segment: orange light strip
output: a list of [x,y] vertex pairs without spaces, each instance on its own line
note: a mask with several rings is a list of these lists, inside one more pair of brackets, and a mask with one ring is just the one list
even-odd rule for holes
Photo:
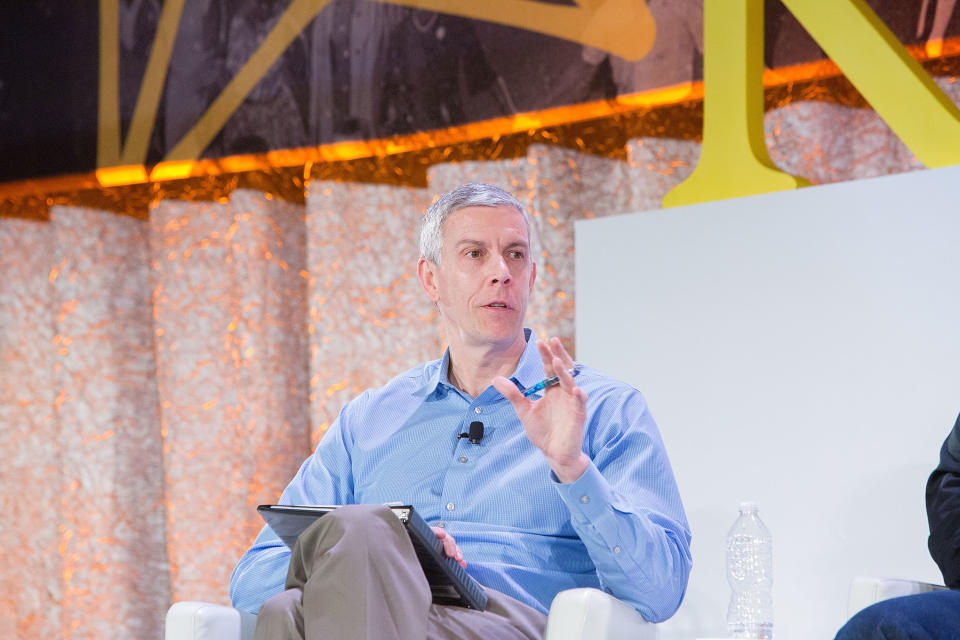
[[143,165],[121,165],[123,166],[110,167],[98,169],[94,172],[96,179],[100,186],[104,187],[145,183],[151,181]]
[[[478,121],[452,127],[387,138],[333,143],[318,146],[186,161],[162,162],[148,170],[141,165],[106,168],[87,173],[35,179],[0,184],[0,198],[10,199],[32,195],[105,187],[153,183],[197,177],[241,173],[268,169],[287,168],[319,163],[330,163],[386,156],[492,138],[631,113],[644,110],[703,100],[703,81],[695,81],[620,96],[611,100],[601,100]],[[766,89],[843,75],[841,69],[829,59],[764,70],[763,84]],[[914,58],[921,62],[960,55],[960,35],[925,45],[911,45],[906,48]]]
[[0,183],[0,199],[14,199],[28,196],[69,191],[75,191],[98,188],[100,184],[94,171],[80,174],[70,174],[51,177],[37,178],[5,183]]
[[150,172],[150,179],[155,181],[304,165],[308,163],[336,162],[379,157],[485,139],[600,118],[634,111],[641,108],[653,108],[677,103],[702,99],[702,82],[690,82],[654,90],[624,95],[609,101],[596,101],[474,122],[447,128],[387,138],[357,141],[347,141],[311,147],[273,151],[261,154],[238,155],[214,159],[160,163]]
[[[763,77],[763,84],[765,88],[771,88],[799,82],[842,75],[842,71],[830,58],[821,60],[764,70]],[[926,45],[905,45],[909,54],[921,63],[943,58],[948,58],[960,54],[960,35],[942,40],[928,42]]]

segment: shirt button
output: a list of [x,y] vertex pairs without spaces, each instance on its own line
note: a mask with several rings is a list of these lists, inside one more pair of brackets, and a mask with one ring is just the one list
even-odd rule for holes
[[455,508],[455,507],[454,503],[450,502],[449,501],[446,505],[446,509],[449,511],[453,511]]
[[440,528],[445,528],[445,523],[442,521],[438,521],[440,522],[437,522],[436,526]]
[[589,503],[590,499],[587,495],[582,495],[580,498],[580,502],[584,504],[585,504]]
[[621,550],[620,546],[615,546],[613,550],[615,554],[619,554],[621,551]]
[[464,463],[468,462],[468,458],[466,456],[462,456],[458,459],[460,463]]
[[474,408],[474,410],[476,414],[481,414],[482,412],[481,406],[480,408],[479,406]]

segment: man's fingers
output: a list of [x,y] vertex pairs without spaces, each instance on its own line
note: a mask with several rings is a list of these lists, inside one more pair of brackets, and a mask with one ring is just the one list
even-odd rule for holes
[[464,568],[466,568],[466,564],[461,550],[458,546],[453,536],[444,529],[439,527],[431,527],[435,534],[442,542],[444,547],[444,551],[447,556],[452,558],[456,561]]
[[538,339],[537,344],[538,350],[540,354],[544,368],[546,377],[551,377],[556,374],[553,371],[553,365],[552,363],[554,354],[553,354],[550,346],[548,343]]
[[447,555],[455,560],[459,564],[464,568],[466,568],[466,563],[463,556],[462,552],[457,545],[453,545],[453,550],[447,550]]
[[448,533],[442,539],[444,546],[444,550],[447,556],[455,560],[465,568],[466,564],[464,560],[462,552],[456,543],[454,537]]
[[[544,366],[546,377],[558,376],[563,382],[564,378],[563,374],[573,368],[575,364],[572,358],[563,346],[561,340],[556,337],[552,337],[548,342],[538,341],[538,347]],[[570,385],[563,385],[565,389],[570,390]]]
[[551,349],[553,356],[559,358],[562,363],[562,368],[566,369],[570,369],[574,367],[574,361],[562,344],[559,338],[555,337],[551,339]]
[[495,389],[516,407],[517,407],[517,403],[524,401],[524,397],[520,391],[512,381],[500,376],[498,376],[493,378],[491,382]]
[[564,366],[565,364],[560,358],[555,356],[553,362],[561,388],[568,392],[572,392],[576,386],[572,376],[569,371],[572,366]]

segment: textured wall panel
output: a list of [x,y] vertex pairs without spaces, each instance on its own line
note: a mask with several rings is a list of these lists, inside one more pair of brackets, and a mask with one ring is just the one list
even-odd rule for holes
[[306,399],[307,349],[305,334],[305,240],[303,208],[247,191],[236,191],[228,203],[163,202],[152,212],[151,234],[157,364],[166,465],[173,598],[227,602],[227,584],[231,570],[262,524],[255,512],[256,503],[273,501],[307,450],[309,429]]
[[535,319],[533,326],[541,337],[558,335],[572,354],[576,353],[575,328],[574,222],[579,219],[600,217],[630,211],[632,190],[628,188],[629,168],[626,162],[551,146],[531,146],[527,156],[527,184],[531,189],[530,212],[540,240],[538,280],[531,302]]
[[[818,102],[795,102],[767,112],[765,120],[766,136],[771,158],[783,170],[806,178],[815,184],[820,184],[873,177],[920,169],[924,167],[890,128],[878,113],[870,109],[855,108]],[[941,77],[934,80],[954,104],[960,104],[960,84],[955,77]]]
[[691,174],[699,159],[701,145],[696,141],[648,137],[630,140],[627,145],[628,163],[627,184],[623,185],[630,195],[630,212],[660,209],[662,198],[673,188],[685,180]]
[[[806,178],[815,184],[822,184],[884,175],[923,168],[911,152],[874,111],[831,104],[803,102],[787,105],[768,112],[765,121],[766,136],[771,158],[783,171]],[[845,131],[857,131],[855,136],[845,135]]]
[[[416,267],[419,254],[416,239],[419,220],[430,201],[424,191],[411,188],[321,181],[311,184],[308,199],[309,311],[308,326],[311,354],[310,394],[315,444],[345,402],[367,388],[378,386],[422,361],[439,357],[444,347],[436,311],[419,284]],[[295,467],[288,469],[292,478]]]
[[53,233],[49,223],[0,218],[0,456],[0,505],[4,514],[0,522],[0,545],[3,568],[0,572],[0,638],[52,638],[60,637],[63,589],[63,558],[59,548],[64,537],[59,513],[62,478],[59,439],[60,431],[54,408],[59,396],[53,377],[59,358],[54,340],[57,310],[51,286]]
[[58,394],[54,407],[59,422],[63,480],[60,504],[63,531],[60,547],[64,569],[63,624],[71,638],[148,637],[162,622],[169,596],[165,543],[162,462],[151,324],[147,229],[145,221],[82,208],[54,207],[50,213],[54,233],[53,262],[58,272],[53,280],[55,325],[54,381]]

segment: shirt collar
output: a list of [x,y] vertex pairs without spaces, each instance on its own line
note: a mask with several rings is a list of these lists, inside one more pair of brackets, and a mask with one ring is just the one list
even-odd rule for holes
[[544,372],[543,363],[537,345],[537,335],[530,329],[524,329],[527,343],[524,351],[518,363],[517,368],[510,379],[517,384],[521,388],[527,388],[535,384],[544,378]]
[[[537,346],[537,338],[532,329],[526,328],[524,330],[526,345],[516,368],[510,379],[521,388],[526,388],[542,380],[544,376],[544,370]],[[433,393],[442,385],[453,387],[448,378],[450,357],[448,346],[441,360],[431,362],[424,370],[424,381],[421,387],[414,394],[425,398]]]

